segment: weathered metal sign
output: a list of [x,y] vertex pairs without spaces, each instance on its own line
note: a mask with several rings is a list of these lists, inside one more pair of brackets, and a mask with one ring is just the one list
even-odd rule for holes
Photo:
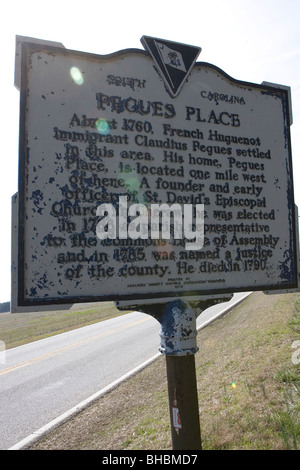
[[[122,300],[193,295],[223,294],[236,291],[285,289],[297,287],[297,265],[290,139],[289,96],[286,89],[237,81],[213,65],[195,61],[199,50],[191,49],[166,41],[143,38],[148,51],[134,49],[101,56],[31,43],[23,43],[21,76],[18,289],[18,305],[105,300]],[[160,207],[163,203],[167,209],[162,219],[171,223],[169,235],[162,232]],[[188,213],[193,223],[189,227],[183,222]]]

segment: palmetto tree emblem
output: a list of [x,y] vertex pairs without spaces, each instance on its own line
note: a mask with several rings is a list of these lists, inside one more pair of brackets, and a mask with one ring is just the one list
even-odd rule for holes
[[141,39],[142,44],[152,57],[156,65],[157,70],[163,79],[168,91],[172,97],[176,97],[187,80],[188,75],[195,63],[197,58],[201,51],[200,47],[177,43],[157,38],[147,36],[143,36]]

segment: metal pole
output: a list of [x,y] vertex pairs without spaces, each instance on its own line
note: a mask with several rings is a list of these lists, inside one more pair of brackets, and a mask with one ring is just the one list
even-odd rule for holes
[[[161,341],[160,350],[166,357],[166,361],[171,429],[173,450],[202,450],[200,427],[195,364],[195,355],[198,350],[196,320],[198,315],[204,310],[218,303],[228,301],[233,295],[224,298],[213,296],[209,298],[200,298],[192,301],[193,308],[184,299],[177,299],[166,304],[152,301],[139,306],[139,310],[151,315],[162,325],[160,335]],[[119,309],[126,308],[118,305]]]
[[165,311],[160,318],[161,327],[161,351],[166,355],[166,362],[168,386],[170,419],[171,425],[172,442],[174,450],[201,450],[201,439],[197,389],[195,363],[194,355],[198,350],[196,338],[197,333],[196,326],[196,312],[191,308],[189,304],[180,299],[167,304]]
[[168,383],[169,404],[171,428],[173,450],[201,450],[201,440],[197,390],[195,366],[195,359],[193,354],[186,356],[166,356],[167,377]]

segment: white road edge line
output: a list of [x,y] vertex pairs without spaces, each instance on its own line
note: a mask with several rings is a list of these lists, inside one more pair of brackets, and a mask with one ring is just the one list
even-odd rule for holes
[[110,384],[77,405],[53,420],[49,423],[22,440],[7,450],[20,450],[24,449],[38,440],[44,435],[53,430],[57,427],[62,424],[69,419],[77,414],[102,396],[111,391],[115,388],[121,383],[136,374],[156,360],[160,356],[163,354],[158,353],[148,360],[144,362],[134,369],[125,374]]
[[[9,448],[8,450],[24,450],[50,432],[89,406],[98,399],[115,388],[120,384],[136,374],[145,368],[161,356],[163,355],[160,352],[152,357],[110,384],[69,410],[56,418],[47,424]],[[198,332],[200,330],[235,307],[251,294],[251,292],[247,292],[244,296],[225,308],[220,312],[208,320],[197,328]]]
[[215,320],[220,317],[224,315],[235,307],[240,303],[246,299],[252,292],[246,292],[244,296],[238,299],[234,302],[229,305],[226,306],[223,310],[219,312],[214,316],[209,319],[204,323],[200,325],[197,329],[198,331],[202,329]]

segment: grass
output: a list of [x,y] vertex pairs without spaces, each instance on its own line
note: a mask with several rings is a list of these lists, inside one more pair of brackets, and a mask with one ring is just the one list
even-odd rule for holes
[[[195,357],[202,442],[203,450],[300,450],[300,364],[292,363],[293,342],[300,339],[300,294],[272,295],[268,296],[258,292],[248,297],[244,302],[224,317],[198,332],[199,351]],[[99,449],[114,450],[172,450],[168,403],[165,359],[161,357],[141,372],[128,380],[39,441],[31,449],[95,450]]]
[[[204,403],[202,403],[203,415],[209,414],[209,422],[216,432],[208,432],[207,448],[220,449],[274,449],[290,447],[294,444],[287,445],[287,440],[283,434],[283,428],[274,417],[284,416],[289,411],[287,407],[286,393],[291,390],[291,382],[282,381],[282,377],[287,377],[287,371],[292,371],[295,378],[294,384],[300,385],[300,367],[291,362],[291,345],[295,336],[290,324],[299,316],[296,305],[299,296],[288,295],[282,296],[265,296],[256,292],[241,307],[226,317],[222,325],[222,330],[218,343],[214,342],[214,352],[212,352],[211,337],[208,330],[203,333],[207,348],[206,352],[214,357],[213,367],[214,373],[218,380],[215,390],[212,390],[212,397],[207,396],[204,387],[208,388],[209,375],[203,376],[200,382],[201,392],[204,396]],[[210,333],[220,328],[221,323],[211,325]],[[291,421],[299,422],[299,415],[290,414]],[[299,393],[294,395],[295,406],[300,403]],[[231,425],[226,424],[227,432],[223,430],[224,420]],[[300,433],[296,438],[299,442]],[[293,440],[292,434],[288,440]],[[234,381],[235,388],[231,387]],[[201,371],[201,359],[199,366]]]
[[102,302],[100,303],[76,304],[67,310],[47,311],[19,313],[12,314],[8,313],[0,314],[0,340],[4,342],[7,350],[20,345],[74,329],[121,315],[129,312],[121,312],[115,307],[113,302]]

